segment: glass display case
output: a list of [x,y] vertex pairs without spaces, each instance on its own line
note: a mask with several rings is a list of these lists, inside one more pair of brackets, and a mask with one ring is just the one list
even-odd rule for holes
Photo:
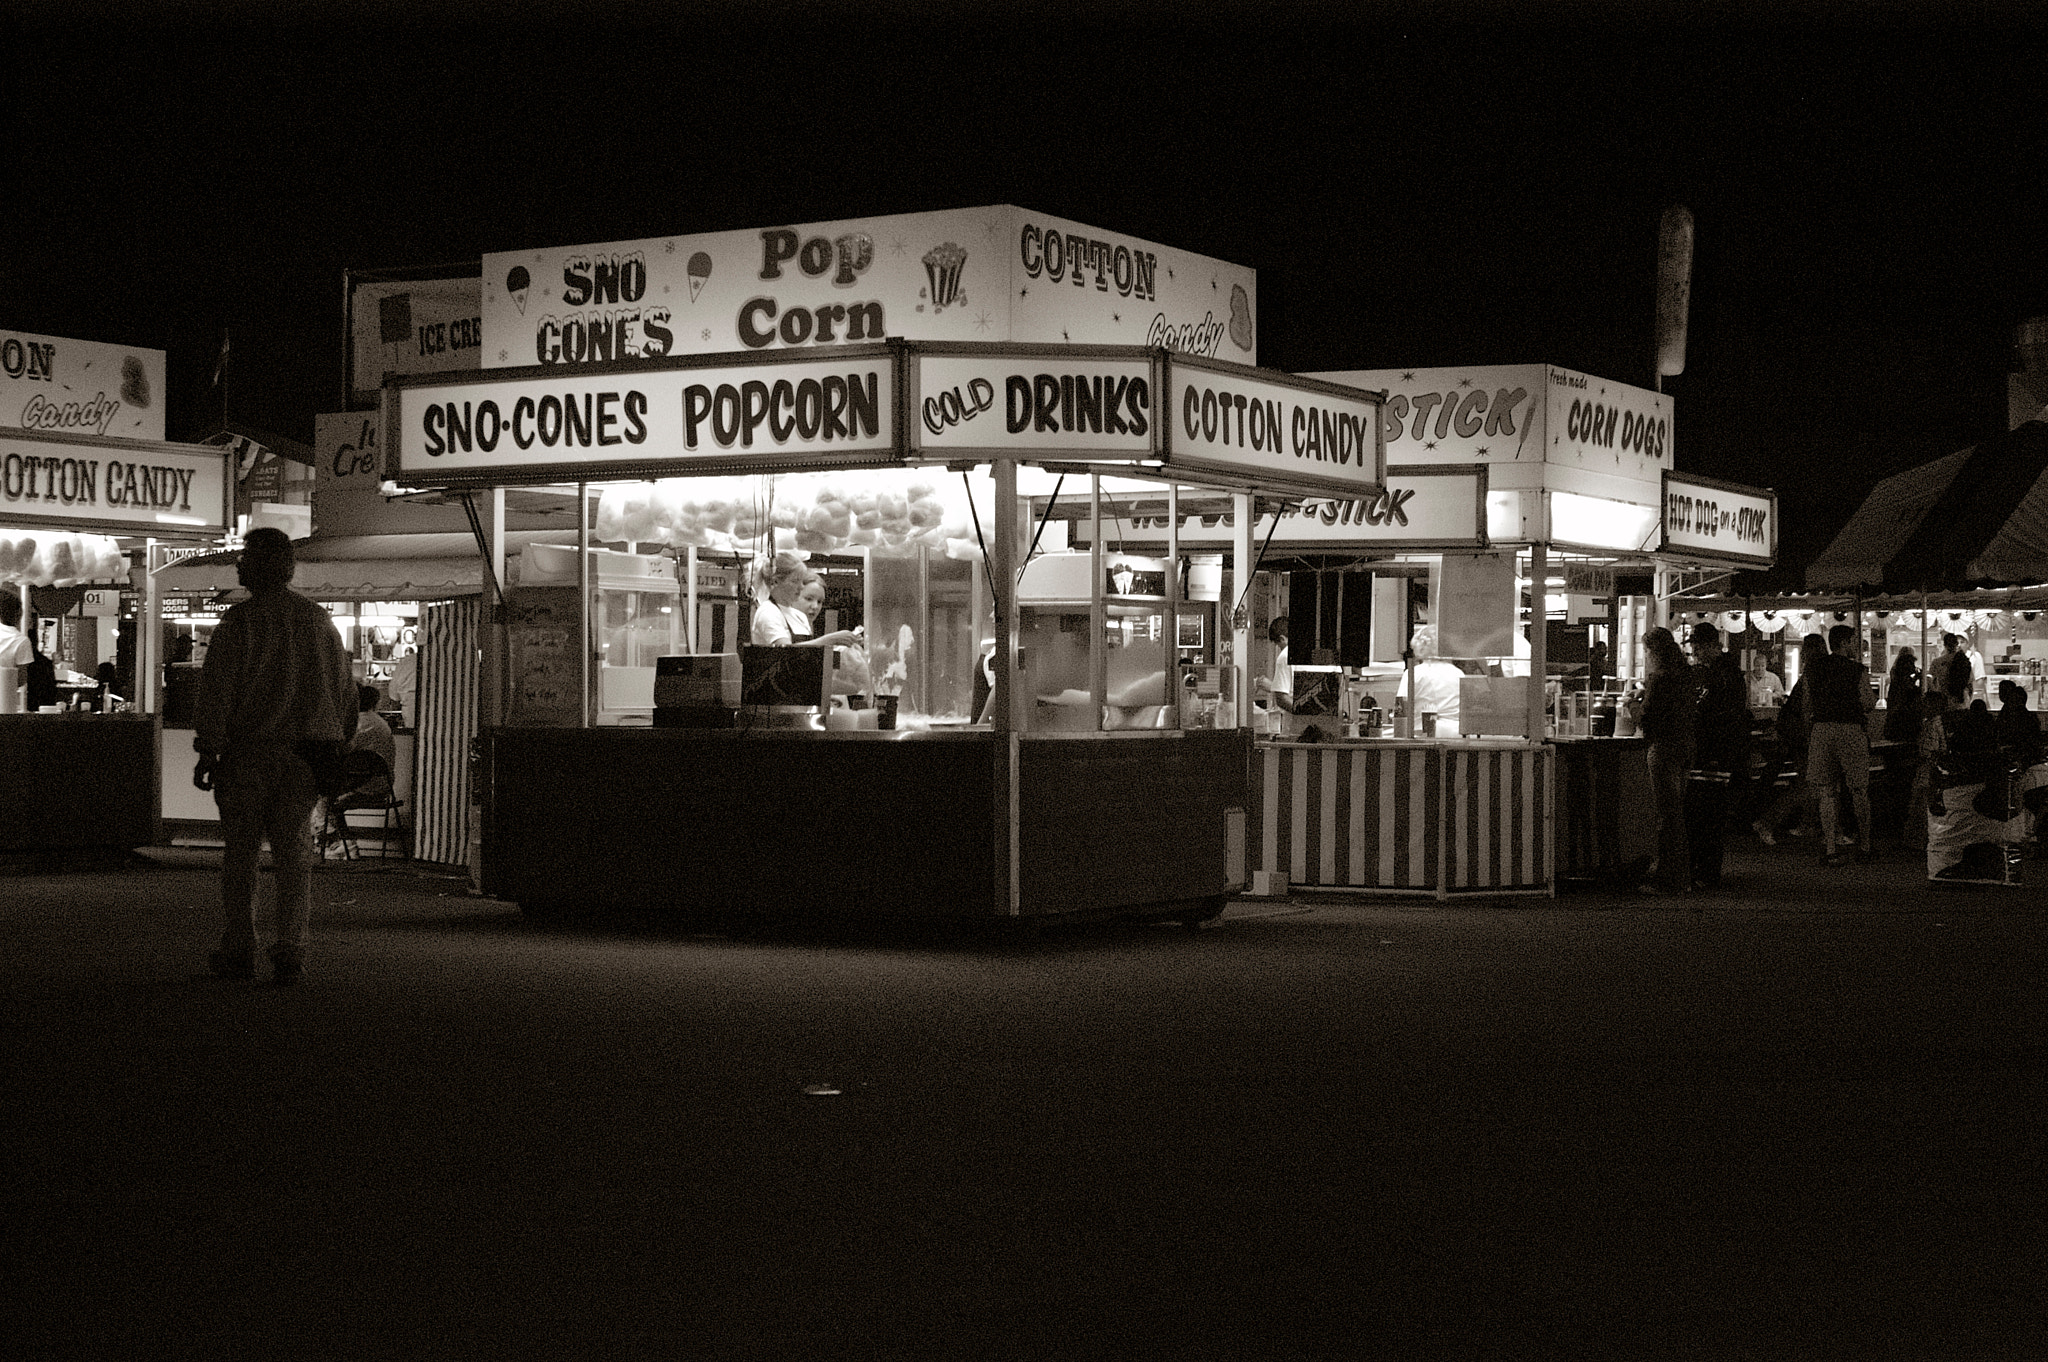
[[[597,724],[604,725],[652,723],[656,661],[660,656],[688,652],[683,622],[682,590],[674,559],[664,555],[645,555],[592,548],[590,577],[591,599],[588,639],[591,650]],[[579,583],[575,547],[535,544],[526,548],[518,577],[519,589],[530,597],[538,589],[574,589]]]

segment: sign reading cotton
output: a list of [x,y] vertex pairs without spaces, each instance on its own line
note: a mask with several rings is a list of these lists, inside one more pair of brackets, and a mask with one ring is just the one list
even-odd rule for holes
[[630,360],[725,352],[803,350],[900,338],[936,341],[1001,341],[1165,347],[1179,353],[1251,363],[1257,361],[1256,272],[1227,262],[1008,205],[491,253],[483,260],[482,361],[485,368],[543,365],[570,368]]

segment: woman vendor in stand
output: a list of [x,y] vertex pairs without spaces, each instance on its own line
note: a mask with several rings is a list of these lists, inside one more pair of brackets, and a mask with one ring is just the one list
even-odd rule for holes
[[[1436,735],[1442,737],[1459,737],[1461,684],[1465,674],[1455,664],[1440,660],[1437,625],[1429,624],[1417,627],[1411,638],[1416,699],[1411,712],[1417,716],[1415,735],[1422,736],[1420,714],[1431,713],[1437,714]],[[1396,690],[1397,702],[1405,707],[1408,703],[1408,676],[1404,670]]]
[[[757,646],[800,646],[833,647],[850,645],[861,640],[859,630],[844,630],[813,637],[811,623],[824,604],[823,580],[792,552],[779,551],[770,559],[757,560],[754,572],[754,593],[758,602],[751,626],[751,642]],[[807,607],[807,594],[813,603]]]

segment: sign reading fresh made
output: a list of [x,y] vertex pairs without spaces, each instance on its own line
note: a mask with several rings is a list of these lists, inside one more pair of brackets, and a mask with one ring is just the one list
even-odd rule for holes
[[1776,558],[1777,514],[1775,493],[1668,473],[1663,478],[1663,544],[1666,552],[1691,552],[1714,558],[1773,564]]
[[540,365],[564,367],[705,353],[805,349],[904,338],[913,340],[1157,346],[1185,354],[1256,363],[1256,272],[1241,266],[1008,205],[496,253],[483,257],[482,335],[484,368]]
[[782,362],[589,375],[526,372],[514,378],[398,388],[394,475],[400,482],[582,466],[686,465],[713,460],[739,459],[764,465],[821,458],[858,462],[895,452],[895,357],[884,350],[820,355]]
[[202,528],[218,533],[225,530],[226,458],[224,452],[135,441],[101,441],[68,436],[17,434],[0,430],[0,523],[56,526],[81,530],[105,528],[162,531],[168,526]]

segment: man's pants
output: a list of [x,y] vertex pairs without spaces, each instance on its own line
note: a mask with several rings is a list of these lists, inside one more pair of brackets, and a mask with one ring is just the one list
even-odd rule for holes
[[311,818],[317,799],[311,768],[288,744],[262,744],[233,749],[221,759],[215,777],[215,800],[220,811],[226,847],[222,878],[223,929],[220,950],[237,958],[253,958],[256,941],[257,866],[262,842],[269,839],[275,873],[277,934],[271,953],[273,960],[303,963],[306,949],[313,846]]

